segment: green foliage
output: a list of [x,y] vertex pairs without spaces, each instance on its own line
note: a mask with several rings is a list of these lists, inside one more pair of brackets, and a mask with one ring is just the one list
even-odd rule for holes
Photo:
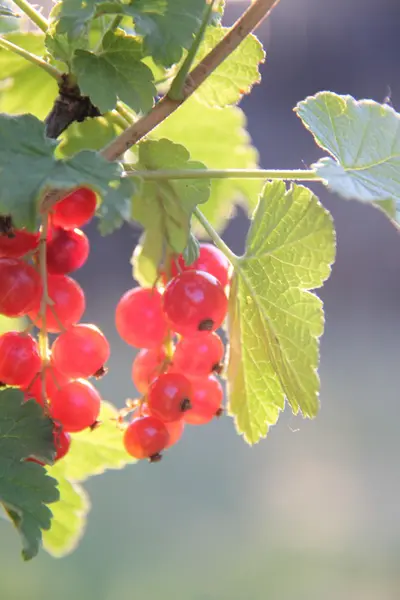
[[[54,158],[54,151],[57,145],[56,141],[45,138],[43,123],[31,115],[12,117],[3,114],[0,118],[0,213],[11,215],[16,226],[34,230],[37,224],[37,216],[38,204],[46,190],[53,188],[67,189],[86,184],[106,195],[112,182],[119,180],[120,169],[118,165],[107,162],[96,153],[88,151],[81,152],[72,158],[62,161]],[[24,172],[24,177],[19,176]]]
[[94,119],[88,119],[80,123],[75,122],[69,126],[67,130],[62,134],[60,144],[57,149],[57,155],[61,157],[69,157],[84,149],[93,150],[97,151],[106,146],[115,138],[117,134],[122,130],[105,117],[99,117]]
[[1,3],[0,4],[0,17],[11,17],[18,18],[20,15],[17,14],[7,6]]
[[134,461],[125,451],[122,442],[122,432],[118,429],[116,421],[118,411],[110,404],[103,401],[100,417],[101,425],[93,431],[87,430],[73,435],[71,448],[67,456],[54,466],[48,469],[49,474],[58,480],[60,498],[53,508],[54,522],[50,530],[44,534],[44,547],[50,553],[56,556],[61,556],[73,550],[83,534],[86,523],[86,517],[90,507],[90,503],[85,491],[80,484],[92,476],[104,473],[108,469],[120,469]]
[[41,407],[33,400],[23,403],[23,394],[17,390],[6,389],[0,392],[0,500],[21,536],[23,543],[23,556],[26,561],[37,554],[41,541],[42,531],[50,528],[51,512],[47,505],[58,500],[56,481],[47,475],[45,469],[38,464],[23,461],[32,455],[43,462],[52,462],[55,454],[53,439],[53,424],[43,413]]
[[[78,84],[82,93],[89,96],[91,100],[99,109],[103,113],[114,108],[118,98],[127,104],[137,112],[146,112],[151,108],[156,91],[151,70],[140,60],[143,58],[142,45],[133,37],[110,32],[103,38],[101,50],[97,54],[82,50],[76,50],[73,62],[73,68],[78,80]],[[103,85],[106,80],[107,85]]]
[[[239,46],[205,81],[195,93],[196,97],[209,106],[216,106],[223,107],[227,105],[237,103],[243,95],[249,93],[253,85],[260,82],[260,74],[257,66],[265,60],[265,53],[261,44],[255,36],[249,35]],[[197,62],[201,61],[223,38],[229,32],[228,28],[218,27],[209,27],[196,57]]]
[[331,217],[308,188],[294,185],[287,191],[284,182],[268,183],[260,198],[248,236],[245,254],[235,263],[235,274],[230,293],[229,328],[230,349],[228,370],[229,410],[234,417],[239,432],[243,434],[247,442],[253,444],[266,434],[270,425],[275,425],[286,398],[295,414],[300,410],[305,417],[314,417],[318,410],[319,379],[316,371],[319,356],[317,339],[322,335],[324,320],[321,300],[307,290],[320,287],[329,274],[335,254],[335,236]]
[[330,153],[332,157],[320,159],[313,167],[325,181],[329,188],[345,198],[370,202],[388,200],[392,206],[392,215],[400,204],[400,116],[392,107],[369,100],[356,101],[350,96],[340,96],[330,92],[322,92],[297,104],[296,112],[313,136],[319,146]]

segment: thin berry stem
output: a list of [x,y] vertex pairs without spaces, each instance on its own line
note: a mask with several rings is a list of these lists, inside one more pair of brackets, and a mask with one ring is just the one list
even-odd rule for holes
[[30,3],[25,0],[13,0],[14,4],[16,4],[31,20],[40,29],[45,33],[47,33],[49,26],[48,22],[42,14],[33,7]]
[[227,258],[234,267],[237,264],[238,258],[225,243],[206,218],[197,206],[194,211],[195,216],[215,245]]
[[192,179],[250,179],[273,180],[312,181],[322,181],[322,178],[318,176],[314,170],[276,170],[254,169],[194,169],[180,170],[150,170],[146,171],[138,170],[128,170],[124,173],[128,176],[139,177],[145,180]]
[[41,380],[44,405],[47,403],[46,390],[46,383],[45,379],[46,369],[49,358],[49,347],[47,327],[47,308],[50,303],[48,292],[47,259],[46,249],[47,251],[48,224],[48,213],[45,213],[42,218],[42,225],[39,243],[39,270],[42,286],[42,295],[39,312],[40,321],[39,342],[39,348],[42,361]]
[[58,81],[60,81],[62,74],[57,68],[51,65],[45,61],[41,58],[33,54],[21,47],[2,37],[0,37],[0,47],[10,51],[20,56],[26,60],[46,71],[49,75]]

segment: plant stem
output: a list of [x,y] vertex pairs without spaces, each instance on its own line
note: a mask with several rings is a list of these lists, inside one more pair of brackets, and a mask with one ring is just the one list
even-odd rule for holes
[[118,101],[116,105],[116,109],[115,109],[131,126],[135,121],[134,116],[130,110],[126,108],[124,104],[120,101]]
[[128,126],[129,128],[130,123],[125,120],[116,110],[114,110],[104,115],[104,116],[108,122],[113,124],[117,126],[123,130],[127,129]]
[[49,25],[47,20],[43,17],[41,13],[34,8],[30,3],[25,0],[13,0],[14,3],[30,18],[32,22],[36,24],[38,28],[42,30],[45,33],[47,33]]
[[207,78],[240,44],[246,36],[254,30],[268,15],[280,0],[255,0],[220,42],[190,73],[187,78],[184,90],[184,97],[179,100],[174,100],[166,96],[146,115],[137,121],[100,152],[108,161],[114,161],[145,136],[177,109]]
[[47,329],[47,308],[49,303],[48,290],[47,267],[47,255],[46,251],[47,247],[48,225],[48,214],[47,212],[42,215],[42,226],[39,243],[39,269],[42,286],[42,295],[39,312],[40,321],[39,342],[39,348],[42,361],[41,377],[43,401],[45,407],[47,403],[46,385],[45,378],[47,365],[49,358],[49,349]]
[[253,169],[189,169],[185,170],[150,170],[146,171],[138,170],[127,170],[124,174],[134,177],[139,177],[145,180],[196,179],[256,179],[267,180],[320,181],[322,180],[314,170],[275,170]]
[[57,68],[44,61],[43,59],[29,52],[28,51],[4,38],[0,37],[0,47],[10,51],[20,56],[26,60],[39,67],[46,71],[49,75],[58,81],[60,80],[62,74]]
[[237,265],[238,258],[230,249],[225,243],[206,218],[197,206],[193,213],[208,235],[212,240],[217,248],[226,256],[232,265]]

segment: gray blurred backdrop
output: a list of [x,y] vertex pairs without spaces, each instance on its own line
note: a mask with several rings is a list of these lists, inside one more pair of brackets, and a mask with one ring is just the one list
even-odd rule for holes
[[[141,464],[91,480],[87,485],[93,503],[86,534],[76,553],[58,561],[43,553],[28,565],[21,562],[18,537],[4,521],[0,522],[0,600],[137,600],[398,600],[400,596],[400,481],[398,463],[400,449],[398,375],[400,352],[400,240],[395,230],[377,210],[342,200],[315,186],[321,199],[334,215],[338,236],[338,255],[331,279],[321,292],[326,308],[326,332],[322,342],[322,411],[315,421],[307,422],[285,413],[264,442],[251,449],[237,436],[229,417],[203,428],[189,430],[180,444],[158,465]],[[298,100],[323,89],[381,101],[390,93],[394,107],[400,107],[399,55],[400,0],[282,0],[271,19],[258,32],[269,54],[263,69],[263,82],[242,104],[264,168],[302,168],[322,155],[291,110]],[[120,296],[132,283],[129,259],[139,234],[128,227],[110,238],[100,238],[94,226],[88,229],[93,250],[87,265],[76,274],[87,294],[86,320],[96,322],[109,337],[113,350],[109,375],[99,383],[105,396],[119,406],[133,392],[129,373],[134,352],[117,338],[112,312]],[[247,222],[241,213],[228,227],[224,237],[237,253],[243,248]],[[225,23],[231,23],[246,4],[240,2],[229,5]]]

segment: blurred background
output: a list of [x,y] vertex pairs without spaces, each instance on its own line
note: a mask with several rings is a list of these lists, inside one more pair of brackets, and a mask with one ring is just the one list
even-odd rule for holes
[[[326,332],[322,340],[321,382],[321,415],[309,423],[286,412],[264,442],[251,449],[237,436],[229,417],[205,427],[188,430],[181,443],[158,465],[140,464],[90,480],[86,485],[93,503],[85,536],[75,553],[59,561],[43,553],[29,564],[21,563],[19,540],[10,526],[0,521],[0,600],[125,600],[129,599],[200,600],[396,600],[400,599],[400,478],[398,464],[400,453],[400,404],[398,391],[400,351],[400,240],[397,232],[378,210],[342,200],[315,186],[323,203],[332,211],[337,227],[338,253],[332,276],[321,292],[326,312]],[[272,16],[258,31],[269,56],[262,69],[263,81],[242,104],[264,168],[302,168],[322,155],[292,110],[298,100],[325,89],[382,102],[389,94],[394,107],[399,108],[400,4],[398,0],[282,0]],[[120,406],[133,392],[129,373],[134,352],[116,336],[113,310],[121,294],[132,285],[129,260],[139,232],[126,228],[109,238],[100,238],[94,226],[88,229],[93,249],[89,261],[77,275],[87,294],[86,320],[98,323],[110,340],[113,352],[109,375],[99,383],[105,397]],[[242,251],[248,222],[240,212],[225,231],[225,239],[237,253]],[[247,3],[229,2],[225,22],[231,24]]]

